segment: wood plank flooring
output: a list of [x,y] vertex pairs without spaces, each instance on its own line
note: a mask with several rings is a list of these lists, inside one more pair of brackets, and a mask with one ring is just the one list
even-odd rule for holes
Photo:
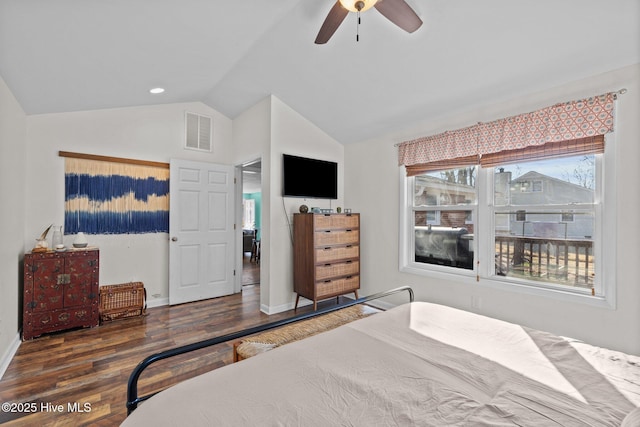
[[258,285],[260,281],[260,264],[257,262],[251,260],[251,253],[243,253],[243,266],[241,280],[242,285]]
[[[83,329],[47,335],[22,344],[0,383],[0,403],[24,404],[28,409],[36,408],[34,413],[0,411],[0,422],[10,426],[66,426],[117,426],[126,418],[126,388],[128,377],[135,366],[148,355],[174,347],[221,335],[292,316],[292,311],[269,316],[259,311],[259,286],[243,286],[243,292],[231,296],[174,306],[150,308],[147,316],[115,321],[90,329]],[[142,375],[140,393],[145,394],[232,362],[232,344],[222,344],[170,361],[160,362]],[[311,306],[298,308],[298,313],[309,311]],[[332,299],[322,304],[335,304],[336,300]]]

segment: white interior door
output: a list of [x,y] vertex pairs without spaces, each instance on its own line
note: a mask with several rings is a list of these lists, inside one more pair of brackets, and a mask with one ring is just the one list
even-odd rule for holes
[[234,229],[234,166],[172,159],[170,163],[170,208],[169,301],[171,305],[226,295],[234,293],[234,268],[235,252]]

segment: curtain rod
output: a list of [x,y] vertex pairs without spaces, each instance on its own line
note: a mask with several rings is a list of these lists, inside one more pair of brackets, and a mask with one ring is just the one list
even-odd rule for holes
[[[627,89],[626,88],[622,88],[617,91],[611,92],[614,96],[613,95],[614,100],[617,99],[617,95],[624,95],[627,91]],[[404,143],[405,142],[394,143],[394,147],[398,147],[400,145]],[[483,122],[479,122],[476,124],[480,124]]]
[[169,169],[170,165],[169,163],[149,161],[115,157],[78,153],[63,151],[59,151],[59,156],[62,157],[71,158],[100,161],[116,163],[134,164],[135,165],[155,167],[164,168]]

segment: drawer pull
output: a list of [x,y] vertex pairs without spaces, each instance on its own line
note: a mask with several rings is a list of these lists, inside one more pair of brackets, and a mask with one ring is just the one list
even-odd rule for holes
[[351,260],[346,261],[347,264],[350,264],[354,261]]
[[332,280],[325,280],[324,283],[331,283]]
[[325,263],[324,266],[327,267],[331,266],[331,264],[329,263]]

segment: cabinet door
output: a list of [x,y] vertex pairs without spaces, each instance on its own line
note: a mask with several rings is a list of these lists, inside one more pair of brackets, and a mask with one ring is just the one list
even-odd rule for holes
[[[35,258],[29,267],[28,280],[32,283],[25,283],[25,286],[32,290],[30,297],[30,301],[24,301],[34,313],[56,309],[63,307],[63,286],[61,281],[63,277],[64,269],[64,260],[57,257],[50,257],[48,258]],[[29,298],[26,294],[25,297]]]
[[92,301],[97,298],[94,288],[94,282],[97,282],[97,274],[96,267],[97,261],[95,255],[89,255],[85,256],[71,256],[66,258],[65,272],[69,281],[64,286],[64,307],[70,307],[91,305]]

